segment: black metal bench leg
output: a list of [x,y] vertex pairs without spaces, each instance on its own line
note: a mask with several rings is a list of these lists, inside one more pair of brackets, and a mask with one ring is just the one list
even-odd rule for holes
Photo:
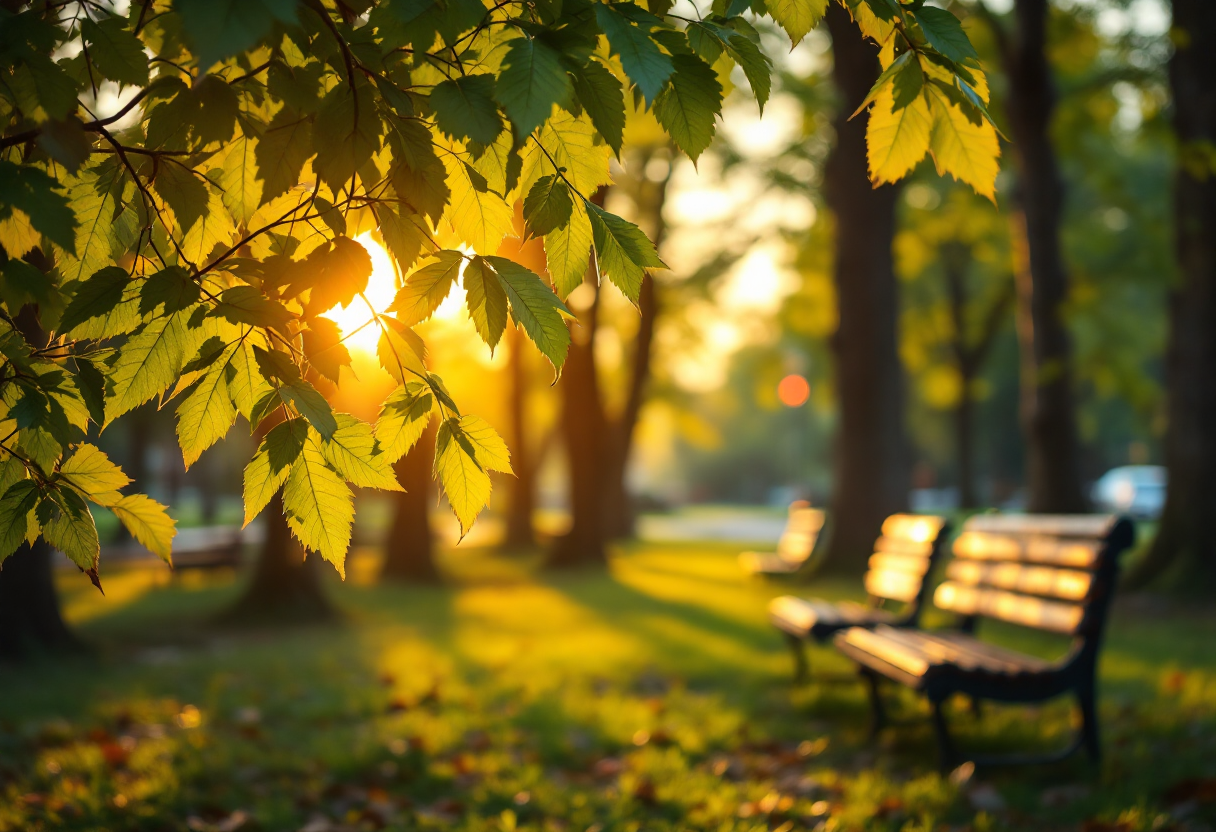
[[957,760],[957,753],[949,733],[943,710],[944,701],[932,701],[932,716],[936,736],[939,747],[940,765],[943,772],[949,771],[955,767]]
[[1096,693],[1093,685],[1085,685],[1077,690],[1077,697],[1082,719],[1081,730],[1082,743],[1093,763],[1100,763],[1101,759],[1100,737],[1097,718]]
[[794,682],[801,683],[807,681],[809,674],[809,667],[804,644],[802,639],[788,632],[782,632],[792,653],[794,665]]
[[866,681],[871,707],[871,724],[869,734],[869,741],[875,740],[887,723],[887,717],[881,697],[878,674],[863,667],[860,672]]

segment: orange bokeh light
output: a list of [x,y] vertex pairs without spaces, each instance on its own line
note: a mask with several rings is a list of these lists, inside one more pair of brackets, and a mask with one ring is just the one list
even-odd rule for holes
[[790,374],[780,380],[777,390],[779,400],[786,406],[792,408],[801,406],[808,400],[810,392],[809,382],[802,376],[797,374]]

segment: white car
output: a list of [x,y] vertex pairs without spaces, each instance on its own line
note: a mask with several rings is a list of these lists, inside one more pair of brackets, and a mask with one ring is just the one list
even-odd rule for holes
[[1157,519],[1161,514],[1165,501],[1167,481],[1167,471],[1163,466],[1141,465],[1130,465],[1111,469],[1095,482],[1091,492],[1091,498],[1097,508],[1114,513],[1126,514],[1138,519]]

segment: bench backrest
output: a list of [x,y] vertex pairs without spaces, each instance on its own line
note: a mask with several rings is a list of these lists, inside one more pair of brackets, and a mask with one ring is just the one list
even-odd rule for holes
[[1042,630],[1085,637],[1100,635],[1116,576],[1118,554],[1132,544],[1133,529],[1129,520],[1107,515],[979,515],[967,520],[954,545],[954,557],[947,568],[945,581],[937,589],[933,600],[939,608],[957,613],[972,621],[979,615]]
[[898,514],[888,517],[883,523],[882,534],[876,541],[864,580],[866,590],[872,598],[903,602],[909,605],[908,614],[915,617],[926,596],[928,584],[927,577],[938,557],[948,534],[948,524],[945,518],[939,516]]
[[787,524],[777,545],[777,556],[790,563],[801,563],[810,556],[825,522],[825,513],[821,510],[813,508],[805,501],[796,501],[790,505]]

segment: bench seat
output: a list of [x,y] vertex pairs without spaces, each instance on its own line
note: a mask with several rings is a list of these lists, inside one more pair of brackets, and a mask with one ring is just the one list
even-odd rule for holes
[[[930,575],[948,534],[948,524],[942,516],[892,515],[884,521],[881,535],[875,543],[863,582],[870,599],[867,605],[850,602],[834,603],[820,598],[803,598],[787,595],[773,599],[768,607],[770,622],[785,636],[793,654],[796,678],[800,680],[806,677],[808,668],[803,642],[810,639],[823,644],[836,633],[849,628],[888,625],[892,627],[913,627],[917,625],[919,612],[928,590]],[[883,605],[894,604],[895,609]]]
[[781,631],[802,639],[811,638],[822,640],[844,627],[869,626],[893,622],[897,617],[890,611],[849,601],[834,603],[820,599],[782,596],[773,600],[769,606],[770,622]]

